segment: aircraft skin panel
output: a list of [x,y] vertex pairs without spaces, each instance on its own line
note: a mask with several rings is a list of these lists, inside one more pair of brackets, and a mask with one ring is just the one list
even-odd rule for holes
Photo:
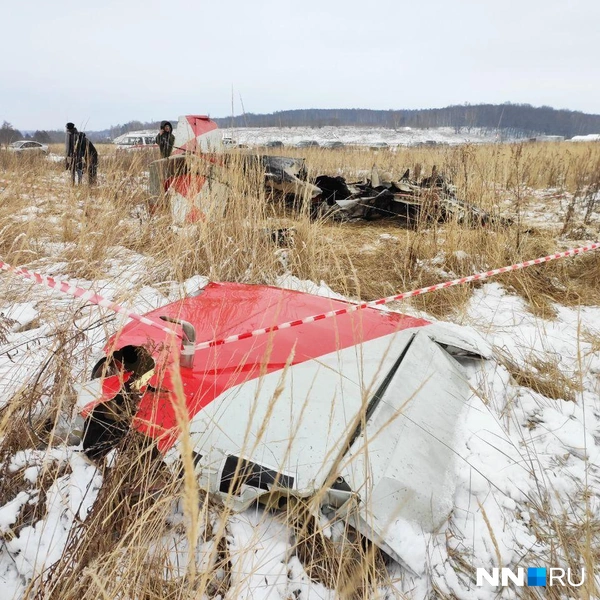
[[487,341],[476,331],[466,326],[462,326],[447,322],[442,322],[438,321],[430,324],[428,328],[428,333],[429,337],[442,346],[451,356],[460,357],[482,359],[487,359],[493,357],[493,352],[491,347]]
[[354,525],[365,535],[374,540],[382,540],[397,559],[402,561],[403,545],[402,532],[408,522],[422,531],[433,532],[443,524],[452,507],[455,484],[455,441],[462,417],[472,394],[466,377],[458,363],[428,337],[428,332],[422,331],[416,334],[410,349],[369,422],[351,447],[344,467],[340,472],[352,489],[360,494],[361,500],[353,519]]
[[[290,321],[301,323],[306,317],[347,307],[347,302],[274,287],[227,283],[209,283],[196,294],[145,314],[152,321],[167,316],[172,324],[173,334],[139,322],[131,322],[109,340],[104,352],[111,361],[111,353],[121,350],[107,374],[83,389],[78,407],[85,418],[97,405],[111,400],[130,379],[143,378],[141,397],[131,427],[155,440],[166,461],[179,471],[180,435],[174,408],[178,390],[182,390],[189,418],[189,430],[200,488],[219,494],[233,510],[243,510],[260,496],[273,490],[284,496],[310,496],[323,491],[320,501],[324,511],[332,510],[393,557],[416,572],[419,567],[407,546],[411,531],[433,532],[443,524],[452,506],[455,484],[454,449],[463,413],[472,393],[458,359],[479,359],[489,351],[473,335],[439,328],[419,318],[370,308],[250,337],[194,351],[192,364],[181,366],[178,359],[182,337],[182,319],[195,328],[196,342],[218,339]],[[144,347],[153,367],[139,374],[129,354]]]
[[294,478],[294,493],[301,496],[311,494],[322,486],[357,425],[356,417],[392,366],[414,333],[414,328],[373,340],[294,365],[283,371],[277,371],[230,389],[197,414],[191,422],[190,429],[195,451],[201,455],[200,484],[214,490],[219,490],[219,479],[224,457],[228,455],[239,456]]
[[173,155],[189,152],[202,152],[219,151],[223,149],[222,144],[222,137],[220,132],[216,123],[205,116],[199,115],[188,115],[186,116],[180,116],[174,133],[175,137],[175,147],[173,151]]
[[171,210],[174,222],[178,224],[189,223],[195,223],[199,221],[210,221],[218,216],[222,216],[225,210],[229,190],[226,185],[216,180],[209,181],[208,185],[204,185],[204,178],[199,178],[190,182],[190,176],[174,178],[174,184],[169,191]]
[[[287,363],[297,364],[408,328],[428,326],[428,321],[404,315],[372,309],[342,315],[334,320],[322,320],[256,337],[244,339],[228,344],[196,351],[192,369],[178,369],[174,355],[177,351],[169,341],[166,333],[138,322],[128,323],[119,334],[110,340],[107,349],[117,350],[127,345],[148,347],[160,368],[149,383],[156,389],[160,388],[164,393],[149,391],[141,398],[134,427],[143,433],[159,440],[159,448],[164,452],[174,444],[177,438],[177,423],[171,398],[176,387],[173,372],[180,376],[190,419],[228,389],[270,373],[284,369]],[[160,308],[147,314],[148,319],[158,319],[161,314],[185,320],[195,325],[198,342],[235,334],[348,306],[346,302],[278,288],[228,283],[211,283],[198,295]]]

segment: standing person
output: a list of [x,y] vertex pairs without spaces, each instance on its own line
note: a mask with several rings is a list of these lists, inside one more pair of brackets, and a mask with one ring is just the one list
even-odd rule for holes
[[79,155],[78,146],[79,146],[78,141],[79,133],[73,122],[68,122],[66,125],[65,152],[66,153],[65,166],[66,170],[70,170],[72,184],[75,184],[75,178],[77,174],[77,183],[80,184],[83,176],[83,158]]
[[85,151],[84,158],[87,170],[88,176],[88,184],[91,186],[97,184],[98,153],[92,142],[87,139],[84,134],[82,134],[85,138]]
[[73,123],[70,122],[66,124],[66,137],[65,141],[66,161],[66,169],[71,171],[71,176],[72,184],[75,184],[75,179],[77,175],[77,183],[81,185],[84,170],[84,166],[87,171],[89,185],[95,185],[97,180],[97,176],[98,154],[96,148],[83,132],[79,132]]
[[160,125],[160,131],[156,138],[156,142],[159,147],[161,158],[167,158],[171,155],[175,142],[175,138],[172,132],[172,126],[170,122],[166,121],[162,121]]

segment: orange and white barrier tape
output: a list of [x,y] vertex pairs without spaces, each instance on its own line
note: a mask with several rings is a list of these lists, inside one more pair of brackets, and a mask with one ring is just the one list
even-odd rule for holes
[[0,269],[23,277],[51,289],[56,289],[66,294],[92,303],[99,306],[104,307],[144,324],[158,328],[170,334],[174,334],[174,330],[166,326],[161,323],[140,315],[129,310],[116,303],[101,296],[90,290],[86,290],[69,283],[39,274],[22,267],[14,267],[0,260]]
[[581,254],[600,248],[600,241],[586,246],[556,253],[551,255],[472,275],[433,285],[368,302],[350,305],[342,309],[335,310],[272,326],[223,338],[202,342],[196,345],[196,350],[204,349],[270,333],[276,331],[342,315],[367,308],[386,304],[394,301],[398,301],[443,289],[487,278],[496,275],[522,269],[530,266],[542,264],[550,261]]

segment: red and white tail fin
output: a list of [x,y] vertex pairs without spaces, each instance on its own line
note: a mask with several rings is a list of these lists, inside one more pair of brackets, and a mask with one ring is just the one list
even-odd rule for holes
[[220,132],[218,130],[218,125],[207,116],[199,115],[188,115],[179,117],[176,130],[174,131],[175,139],[175,147],[173,151],[173,155],[191,152],[217,152],[223,150],[222,139]]

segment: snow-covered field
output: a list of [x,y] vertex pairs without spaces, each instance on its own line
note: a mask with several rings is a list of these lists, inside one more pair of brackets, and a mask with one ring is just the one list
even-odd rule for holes
[[600,134],[586,134],[588,135],[584,135],[574,136],[571,140],[571,141],[578,142],[596,142],[600,141]]
[[[475,291],[460,325],[510,356],[518,365],[527,366],[533,358],[557,358],[561,371],[581,387],[574,401],[551,399],[513,382],[507,370],[494,359],[470,364],[466,372],[474,392],[456,449],[458,482],[452,515],[437,536],[407,530],[406,544],[410,547],[416,576],[395,565],[390,566],[391,586],[385,597],[429,598],[434,589],[457,598],[495,598],[495,590],[475,587],[472,572],[464,572],[463,561],[475,567],[509,566],[562,566],[573,563],[556,539],[555,527],[577,528],[587,515],[600,515],[600,353],[581,337],[583,330],[600,334],[600,307],[576,309],[557,307],[559,318],[550,322],[531,316],[522,299],[508,293],[500,284],[492,282]],[[3,542],[0,552],[0,580],[3,600],[20,598],[32,576],[39,574],[60,557],[76,519],[84,520],[103,482],[99,472],[76,447],[62,446],[51,450],[23,450],[12,457],[8,470],[22,478],[21,491],[0,508],[0,532]],[[229,518],[229,543],[233,569],[231,587],[240,598],[335,598],[335,593],[309,580],[298,558],[289,555],[289,531],[274,517],[255,508]],[[3,404],[38,369],[52,347],[52,327],[43,314],[70,316],[82,304],[16,280],[6,281],[6,275],[1,284],[24,288],[16,294],[30,300],[0,307],[0,312],[13,322],[0,349],[0,398]],[[39,501],[38,479],[51,468],[61,470],[46,494],[45,516],[12,529],[26,507]],[[145,288],[129,306],[140,312],[175,299],[181,291],[175,287],[170,290]],[[90,331],[80,343],[82,358],[74,368],[84,376],[84,358],[99,350],[105,335],[102,328]],[[327,287],[285,276],[280,284],[314,293],[331,294]],[[81,327],[101,317],[102,310],[88,307],[77,324]],[[191,289],[201,283],[195,278],[186,287]],[[502,596],[515,595],[506,588]]]
[[[582,567],[600,585],[600,572],[592,573],[600,554],[600,306],[567,307],[554,302],[556,317],[550,320],[534,315],[524,300],[499,282],[491,281],[474,290],[465,309],[453,316],[451,325],[490,350],[491,359],[466,362],[464,370],[473,392],[455,447],[457,484],[453,510],[437,534],[405,530],[409,570],[392,562],[381,585],[372,591],[373,598],[432,598],[483,599],[523,597],[527,590],[475,586],[475,568],[570,567],[578,581]],[[0,600],[22,600],[32,597],[29,583],[59,560],[77,526],[83,522],[102,489],[103,475],[66,436],[49,448],[34,444],[13,454],[2,467],[15,492],[0,504]],[[68,323],[74,337],[67,367],[75,382],[85,381],[107,337],[123,325],[123,318],[5,273],[0,276],[0,424],[10,418],[10,403],[33,385],[40,370],[64,344],[64,325]],[[226,542],[232,570],[225,598],[268,599],[337,599],[338,593],[311,579],[306,566],[295,552],[292,533],[278,515],[254,508],[228,517]],[[47,244],[48,258],[37,262],[38,269],[96,291],[109,298],[127,298],[123,305],[141,314],[194,292],[208,280],[200,274],[183,282],[147,280],[146,275],[156,267],[156,259],[118,246],[111,249],[103,277],[93,281],[72,277],[53,257],[69,245]],[[242,143],[262,143],[275,138],[290,144],[303,139],[339,139],[365,144],[383,140],[391,144],[415,143],[421,134],[432,140],[430,132],[341,129],[287,131],[289,138],[283,138],[283,130],[236,130],[232,135]],[[523,217],[538,225],[548,224],[548,214],[558,217],[568,200],[550,190],[537,190]],[[163,545],[172,547],[173,565],[186,561],[185,536],[176,525],[185,521],[181,503],[173,503]],[[336,295],[325,282],[300,280],[288,272],[277,279],[278,285],[321,295]],[[514,377],[519,368],[563,389],[564,396],[549,397]],[[195,554],[201,567],[214,541],[207,538]],[[340,541],[339,527],[322,524],[330,540]],[[435,320],[407,304],[393,309]],[[39,192],[32,202],[47,209],[47,199]],[[35,206],[18,218],[38,219]],[[83,219],[89,208],[82,199],[79,203]],[[567,597],[566,590],[554,590],[555,597]],[[59,375],[48,377],[47,384],[55,384]],[[29,424],[23,421],[24,438]]]
[[423,129],[405,128],[396,129],[369,127],[334,127],[328,126],[319,128],[313,127],[223,128],[224,135],[231,137],[239,143],[251,146],[262,145],[271,141],[280,141],[287,145],[293,145],[299,142],[313,140],[319,143],[338,141],[348,145],[369,145],[384,142],[391,146],[409,146],[428,143],[442,144],[487,143],[499,141],[499,137],[497,133],[476,130],[456,132],[452,127]]

